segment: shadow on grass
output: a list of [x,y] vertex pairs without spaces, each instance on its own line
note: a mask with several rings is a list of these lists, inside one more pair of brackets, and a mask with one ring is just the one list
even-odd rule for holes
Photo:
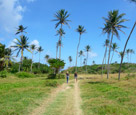
[[108,84],[109,84],[109,83],[101,81],[90,81],[86,83],[93,84],[104,84],[102,85],[106,84],[104,85]]

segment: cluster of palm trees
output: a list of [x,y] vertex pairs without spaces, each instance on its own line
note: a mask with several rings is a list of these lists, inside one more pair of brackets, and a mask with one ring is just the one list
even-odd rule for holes
[[24,51],[26,50],[32,54],[32,60],[31,67],[31,71],[32,73],[33,63],[34,54],[37,52],[39,53],[39,64],[38,69],[40,66],[40,55],[43,50],[43,49],[40,45],[38,48],[35,44],[31,44],[31,46],[28,41],[28,37],[25,36],[24,33],[28,33],[24,31],[28,28],[26,27],[25,27],[22,25],[20,25],[17,30],[16,35],[18,34],[22,34],[20,35],[20,39],[16,38],[14,42],[14,45],[10,47],[15,49],[13,50],[16,51],[17,51],[16,57],[18,57],[21,52],[21,56],[19,66],[19,71],[18,69],[19,73],[21,71],[21,67],[23,62],[24,55]]

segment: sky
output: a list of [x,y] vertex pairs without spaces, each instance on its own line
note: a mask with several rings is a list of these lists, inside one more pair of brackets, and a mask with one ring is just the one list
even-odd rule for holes
[[[34,43],[38,46],[42,46],[44,50],[41,54],[41,62],[46,63],[44,57],[47,53],[52,58],[56,58],[56,42],[60,39],[56,36],[56,32],[59,28],[55,29],[56,22],[51,21],[55,19],[54,15],[58,10],[63,9],[67,10],[70,15],[68,19],[72,21],[69,22],[70,28],[64,24],[63,28],[66,34],[62,40],[63,45],[62,50],[62,58],[66,64],[65,68],[69,67],[68,56],[72,56],[73,60],[72,65],[73,67],[75,65],[76,55],[76,51],[79,37],[79,33],[76,32],[78,25],[84,26],[86,30],[86,33],[82,35],[81,39],[81,43],[79,49],[84,51],[86,45],[91,45],[91,51],[89,54],[88,65],[91,65],[93,60],[97,64],[101,64],[104,54],[105,49],[103,45],[107,37],[107,35],[102,34],[102,27],[104,27],[104,21],[101,17],[107,17],[109,11],[114,10],[119,10],[119,13],[125,13],[124,18],[130,20],[123,24],[129,28],[123,30],[126,34],[120,32],[120,40],[115,37],[113,39],[113,43],[117,43],[119,48],[118,51],[122,51],[125,44],[127,38],[134,23],[136,19],[136,4],[128,2],[130,0],[0,0],[0,43],[6,44],[7,48],[12,45],[15,38],[19,38],[19,36],[15,35],[17,27],[20,25],[24,25],[27,29],[27,33],[26,35],[29,39],[30,44]],[[133,49],[136,51],[136,29],[135,29],[128,44],[127,48]],[[114,61],[120,62],[120,57],[115,53],[113,60]],[[31,59],[31,53],[25,51],[24,55]],[[132,57],[132,62],[136,64],[136,53]],[[35,54],[34,59],[35,62],[38,62],[39,59],[38,54]],[[78,58],[78,66],[80,66],[80,58]],[[124,61],[127,61],[126,56]],[[20,57],[17,57],[18,61]],[[16,55],[16,52],[13,53]]]

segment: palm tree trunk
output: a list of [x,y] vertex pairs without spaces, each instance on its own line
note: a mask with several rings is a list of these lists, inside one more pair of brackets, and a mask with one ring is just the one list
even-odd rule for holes
[[87,73],[87,67],[88,55],[88,51],[87,53],[86,64],[86,75]]
[[122,64],[124,57],[125,52],[127,45],[128,42],[131,36],[136,25],[136,20],[129,35],[125,45],[124,47],[123,56],[122,55],[120,66],[119,71],[118,80],[120,80],[120,77]]
[[33,50],[32,53],[32,58],[31,69],[31,73],[32,73],[33,61]]
[[132,33],[133,33],[134,29],[136,25],[136,20],[135,22],[130,33],[126,42],[125,47],[124,45],[123,55],[121,59],[119,70],[119,73],[118,80],[120,80],[120,77],[122,64],[124,57],[125,52],[127,45]]
[[[57,45],[56,48],[56,59],[57,59],[58,47]],[[58,43],[57,44],[58,46]]]
[[110,65],[109,61],[110,63],[110,56],[111,50],[111,46],[113,38],[113,32],[112,30],[111,42],[110,43],[109,52],[108,59],[107,72],[107,80],[109,77]]
[[59,51],[59,59],[61,59],[61,46],[60,44]]
[[106,66],[107,54],[107,48],[106,46],[106,50],[105,61],[105,71],[107,67]]
[[39,61],[38,70],[40,67],[40,51],[39,54]]
[[79,41],[77,46],[77,50],[76,59],[76,66],[75,64],[76,68],[76,73],[77,71],[77,64],[78,52],[79,47],[80,43],[81,35],[79,37]]
[[106,46],[105,51],[102,63],[102,77],[103,75],[103,67],[104,61],[106,57],[107,52],[107,48]]
[[111,59],[111,63],[110,61],[111,64],[114,54],[114,51],[113,51]]

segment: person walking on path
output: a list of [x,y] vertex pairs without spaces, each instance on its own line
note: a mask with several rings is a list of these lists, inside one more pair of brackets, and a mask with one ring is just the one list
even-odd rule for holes
[[67,70],[66,75],[67,83],[68,85],[69,76],[69,72]]
[[74,74],[75,82],[77,82],[77,76],[78,76],[76,71]]

